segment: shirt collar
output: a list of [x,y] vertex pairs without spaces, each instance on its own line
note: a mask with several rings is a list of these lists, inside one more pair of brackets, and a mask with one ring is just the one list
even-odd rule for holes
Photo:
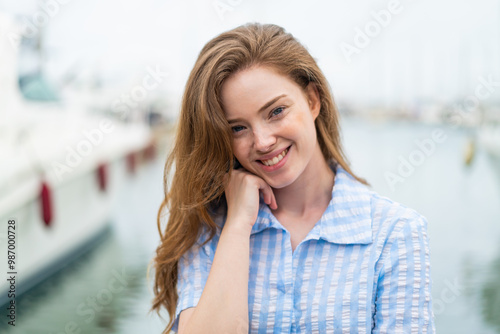
[[[323,239],[331,243],[344,244],[370,244],[372,240],[371,197],[371,190],[366,186],[358,181],[337,163],[330,162],[330,167],[336,172],[334,185],[332,191],[332,198],[322,217],[309,233],[305,240],[314,239],[318,240]],[[268,205],[261,201],[258,216],[256,223],[252,226],[251,234],[257,233],[267,228],[274,228],[286,230],[272,213]]]

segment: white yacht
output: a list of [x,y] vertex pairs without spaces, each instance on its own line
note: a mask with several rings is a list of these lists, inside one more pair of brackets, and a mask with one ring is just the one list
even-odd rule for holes
[[[110,209],[123,178],[132,177],[136,168],[152,154],[152,131],[146,124],[128,123],[102,115],[89,113],[81,104],[57,101],[51,98],[49,89],[44,89],[44,83],[41,77],[23,83],[28,92],[21,91],[18,73],[18,48],[6,34],[20,34],[14,20],[0,12],[0,147],[0,246],[1,250],[0,264],[3,274],[15,272],[16,297],[45,279],[93,246],[109,230]],[[0,305],[10,302],[7,292],[11,285],[4,278],[0,283]],[[7,257],[7,247],[9,239],[15,240],[14,249],[15,254],[14,265],[10,268]],[[8,221],[15,221],[15,230],[8,231]],[[36,101],[38,93],[44,102]],[[26,94],[31,95],[31,100],[26,98]]]

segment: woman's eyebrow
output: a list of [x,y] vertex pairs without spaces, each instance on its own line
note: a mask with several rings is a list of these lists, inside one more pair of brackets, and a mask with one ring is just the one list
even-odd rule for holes
[[[266,103],[259,109],[258,113],[260,113],[272,105],[277,101],[283,97],[286,97],[286,94],[282,94],[280,95],[275,97]],[[233,120],[228,120],[229,125],[230,124],[238,121],[241,119],[231,119]]]

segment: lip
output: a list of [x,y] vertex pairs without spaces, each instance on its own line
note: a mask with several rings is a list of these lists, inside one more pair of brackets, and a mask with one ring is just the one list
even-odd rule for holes
[[273,158],[278,156],[280,154],[285,150],[291,146],[278,150],[277,150],[274,152],[264,156],[260,157],[260,161],[273,159]]
[[291,151],[292,145],[288,146],[290,147],[284,148],[284,149],[277,152],[277,154],[265,156],[262,160],[267,160],[271,158],[264,159],[267,157],[274,157],[278,155],[288,148],[288,152],[287,153],[283,158],[283,159],[276,164],[272,166],[268,166],[264,165],[261,161],[258,161],[258,165],[266,172],[272,172],[281,168],[286,162],[287,161]]

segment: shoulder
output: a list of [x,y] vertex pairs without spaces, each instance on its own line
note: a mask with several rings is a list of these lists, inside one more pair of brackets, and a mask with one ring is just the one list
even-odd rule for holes
[[373,242],[380,245],[393,238],[406,229],[426,229],[427,222],[426,218],[415,210],[403,204],[381,195],[366,185],[358,181],[349,173],[338,165],[334,188],[332,194],[332,204],[331,211],[336,212],[337,225],[339,220],[346,225],[359,226],[364,229],[366,233],[371,232]]
[[[372,229],[374,245],[377,249],[380,256],[384,253],[388,253],[394,246],[399,248],[402,252],[402,248],[428,248],[427,223],[426,217],[415,210],[405,205],[372,191],[370,195],[371,199]],[[415,247],[411,245],[419,245]]]

